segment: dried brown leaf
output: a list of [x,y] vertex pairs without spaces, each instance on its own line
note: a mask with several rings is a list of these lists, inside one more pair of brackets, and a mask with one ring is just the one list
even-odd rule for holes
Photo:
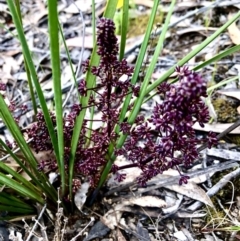
[[[209,124],[205,124],[203,128],[197,123],[195,123],[193,127],[196,130],[204,131],[208,132],[211,131],[217,133],[221,133],[228,128],[234,124],[232,123],[221,123]],[[229,133],[231,134],[240,134],[240,126],[234,129],[234,130]]]
[[91,11],[91,4],[92,2],[88,0],[78,0],[73,3],[72,3],[66,8],[63,10],[67,13],[78,14],[79,12],[79,10],[83,12]]
[[76,193],[74,197],[74,202],[79,211],[81,211],[82,208],[87,198],[87,193],[90,186],[91,185],[87,182],[84,182],[86,183],[83,183]]
[[116,233],[117,238],[116,236],[117,241],[126,241],[126,240],[121,231],[119,230],[121,229],[117,229],[117,235]]
[[151,8],[153,7],[153,1],[149,0],[134,0],[134,3],[138,5],[140,5]]
[[204,190],[200,187],[194,183],[192,182],[187,182],[189,183],[179,186],[181,185],[169,185],[164,187],[166,188],[181,194],[193,199],[197,200],[204,203],[205,204],[211,206],[209,207],[213,207],[213,204],[211,200]]
[[[236,24],[236,22],[232,23],[228,28],[228,30],[229,36],[234,44],[239,45],[240,43],[240,31]],[[230,14],[228,15],[228,19],[231,19],[233,16],[234,15]]]
[[240,90],[238,89],[234,89],[236,90],[220,90],[216,92],[230,97],[231,97],[235,98],[239,100],[240,100]]
[[122,215],[122,211],[120,210],[125,206],[121,204],[119,204],[117,205],[112,209],[107,212],[102,218],[101,216],[101,221],[109,228],[113,230],[116,227],[120,220]]
[[66,40],[66,43],[68,47],[83,47],[87,49],[92,49],[93,47],[93,37],[90,35],[86,36],[85,35],[84,42],[84,46],[82,46],[82,37],[77,37],[71,38]]
[[159,198],[152,196],[144,196],[140,197],[133,197],[129,199],[122,202],[123,205],[137,205],[143,207],[156,207],[160,208],[166,206],[166,202],[163,200]]
[[102,222],[111,229],[115,229],[114,228],[119,222],[121,218],[123,212],[127,210],[128,208],[128,206],[137,205],[143,207],[155,207],[160,208],[166,206],[166,205],[165,201],[156,197],[150,196],[144,196],[142,197],[133,197],[129,199],[125,200],[124,200],[119,204],[115,205],[115,207],[107,212],[101,219]]

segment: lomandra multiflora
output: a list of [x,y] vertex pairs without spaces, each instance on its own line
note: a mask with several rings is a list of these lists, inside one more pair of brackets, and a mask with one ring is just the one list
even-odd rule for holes
[[[202,139],[196,138],[193,126],[197,121],[202,127],[209,119],[208,109],[202,100],[206,95],[206,83],[201,76],[185,67],[176,67],[179,80],[177,84],[162,83],[158,88],[158,93],[165,98],[161,103],[156,103],[151,116],[147,118],[139,115],[132,126],[126,121],[119,124],[119,117],[122,105],[127,95],[132,94],[135,99],[138,95],[139,86],[132,85],[130,81],[134,69],[129,66],[126,60],[119,61],[117,39],[114,33],[115,29],[113,21],[109,19],[101,18],[97,26],[97,52],[100,57],[100,62],[98,66],[89,66],[88,62],[84,63],[85,70],[90,69],[93,75],[97,77],[95,88],[88,89],[85,79],[80,82],[78,90],[81,96],[86,96],[89,92],[90,98],[87,108],[94,107],[95,111],[99,112],[98,118],[85,119],[79,139],[75,161],[75,177],[81,177],[90,182],[93,188],[98,182],[102,171],[108,160],[107,155],[110,144],[114,146],[119,137],[114,130],[116,124],[120,125],[120,133],[128,135],[124,145],[118,149],[114,149],[115,156],[125,156],[130,164],[123,167],[113,165],[111,171],[116,174],[116,178],[120,181],[124,179],[125,174],[119,174],[118,170],[135,166],[140,168],[142,172],[138,179],[139,184],[144,186],[148,180],[170,168],[178,169],[180,176],[180,184],[187,182],[188,177],[182,175],[178,165],[189,166],[198,156],[197,145],[207,141],[210,147],[217,142],[214,134],[210,133],[208,138]],[[53,150],[42,113],[38,113],[37,122],[28,132],[28,137],[33,138],[32,145],[36,151]],[[74,105],[70,114],[64,119],[65,165],[67,171],[73,129],[76,118],[83,109],[81,105]],[[55,160],[42,160],[39,166],[40,170],[58,171]],[[90,128],[89,122],[93,120],[93,127],[96,122],[100,123],[99,128]],[[82,183],[75,178],[76,188]],[[53,123],[55,123],[55,116],[51,114]],[[133,109],[131,104],[129,110]],[[87,134],[91,131],[91,135]]]

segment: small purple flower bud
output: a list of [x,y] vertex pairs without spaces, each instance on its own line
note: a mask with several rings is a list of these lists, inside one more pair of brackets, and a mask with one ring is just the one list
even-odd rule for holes
[[191,178],[188,176],[181,176],[179,181],[179,185],[186,184],[189,182],[187,181]]
[[79,82],[78,90],[80,94],[80,95],[85,96],[87,95],[87,91],[86,82],[87,81],[83,80]]

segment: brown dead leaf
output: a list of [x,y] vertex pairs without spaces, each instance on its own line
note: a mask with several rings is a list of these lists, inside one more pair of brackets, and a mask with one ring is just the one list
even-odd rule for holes
[[[132,167],[134,168],[129,168],[124,170],[120,170],[119,173],[124,173],[126,174],[126,178],[121,182],[121,186],[122,185],[129,183],[130,183],[136,180],[136,179],[141,173],[142,172],[140,168],[136,167]],[[120,183],[116,180],[116,176],[114,175],[112,175],[109,179],[107,183],[108,187],[112,188],[113,187],[119,186]],[[117,157],[115,164],[118,166],[122,166],[130,164],[130,162],[124,157]]]
[[[205,131],[207,132],[211,131],[217,133],[221,133],[228,128],[234,124],[232,123],[224,123],[208,124],[204,124],[204,125],[203,129],[198,123],[195,123],[193,127],[196,130]],[[238,125],[238,127],[234,129],[234,130],[229,133],[231,134],[240,134],[240,128]]]
[[[157,182],[158,180],[162,180],[166,179],[165,180],[169,178],[169,177],[173,177],[174,176],[179,177],[179,173],[178,171],[173,169],[170,169],[163,172],[163,173],[156,176],[151,179],[151,181],[155,181]],[[216,172],[210,172],[212,173],[208,173],[208,175],[204,174],[196,176],[197,177],[193,177],[189,180],[192,182],[197,184],[205,182],[209,177],[210,176],[211,176]]]
[[72,38],[66,40],[66,43],[68,47],[83,47],[88,49],[92,49],[93,47],[93,38],[90,34],[89,36],[85,36],[84,41],[84,46],[82,46],[82,37],[78,37]]
[[212,148],[207,151],[207,155],[227,160],[239,160],[239,152],[228,150],[222,149]]
[[87,198],[87,194],[90,186],[89,182],[86,182],[81,185],[81,186],[77,191],[74,197],[74,202],[79,211],[81,211],[82,208]]
[[84,12],[91,11],[91,8],[92,2],[88,0],[77,0],[79,1],[75,1],[75,2],[70,4],[67,8],[63,9],[64,12],[74,14],[78,14],[80,10],[81,11],[84,13]]
[[164,187],[166,188],[181,194],[193,199],[197,200],[204,203],[205,204],[211,206],[209,207],[213,207],[214,206],[211,200],[204,190],[194,183],[192,182],[188,182],[186,185],[184,184],[180,186],[181,185],[169,185]]
[[[72,73],[71,68],[68,64],[67,66],[64,66],[66,67],[62,69],[61,76],[61,87],[64,88],[70,80],[72,77]],[[41,85],[43,90],[52,90],[53,88],[53,83],[51,79],[49,79],[47,78],[49,78],[49,73],[48,73],[46,74],[45,74],[41,80],[41,83],[46,77],[48,80],[43,82]],[[73,65],[73,69],[75,72],[76,67],[77,66]]]
[[121,229],[117,229],[117,236],[116,234],[117,238],[116,236],[117,241],[126,241],[126,239],[125,238],[120,230]]
[[166,205],[165,201],[156,197],[152,196],[145,196],[141,197],[133,197],[129,199],[122,202],[123,205],[137,205],[143,207],[156,207],[160,208],[166,206]]
[[2,69],[0,69],[0,78],[2,82],[6,84],[10,80],[14,80],[14,79],[11,73],[14,72],[15,72],[19,69],[19,65],[17,63],[14,59],[13,57],[9,56],[2,55],[1,58],[3,59],[4,63],[2,67]]
[[[239,45],[240,43],[240,31],[236,24],[236,22],[232,23],[228,28],[228,30],[229,36],[234,44]],[[234,15],[230,14],[228,15],[228,19],[231,19],[233,16]]]
[[101,221],[107,226],[111,229],[114,229],[117,225],[119,222],[121,218],[123,212],[127,210],[129,206],[137,205],[143,207],[155,207],[159,208],[164,207],[166,206],[166,202],[163,200],[156,197],[150,196],[144,196],[142,197],[133,197],[129,199],[125,200],[124,199],[121,203],[114,206],[113,209],[109,210],[102,218],[101,216]]
[[31,8],[30,7],[30,11],[23,19],[23,24],[25,25],[29,25],[29,24],[33,25],[37,25],[38,24],[40,19],[41,19],[45,16],[46,16],[48,12],[43,2],[41,1],[36,1],[35,6]]
[[231,97],[235,98],[239,100],[240,100],[240,90],[238,89],[234,89],[236,90],[220,90],[216,92],[230,97]]
[[100,218],[101,222],[103,223],[109,228],[113,230],[117,225],[119,222],[121,218],[123,210],[122,212],[121,209],[125,206],[121,204],[119,204],[117,205],[112,209],[107,212],[104,216]]
[[134,0],[134,2],[135,4],[145,6],[151,8],[153,7],[153,1],[149,0]]

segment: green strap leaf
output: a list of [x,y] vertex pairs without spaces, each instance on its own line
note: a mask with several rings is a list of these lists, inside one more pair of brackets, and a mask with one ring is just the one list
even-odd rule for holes
[[61,182],[61,187],[62,189],[61,192],[63,196],[65,193],[65,188],[66,184],[65,181],[65,175],[64,152],[64,144],[63,125],[63,121],[62,98],[61,82],[60,61],[59,41],[58,14],[57,5],[57,0],[48,0],[48,21],[50,41],[51,63],[52,68],[53,88],[54,92],[55,108],[56,115],[57,131],[57,140],[58,148],[54,151],[58,151],[56,158],[60,174]]

